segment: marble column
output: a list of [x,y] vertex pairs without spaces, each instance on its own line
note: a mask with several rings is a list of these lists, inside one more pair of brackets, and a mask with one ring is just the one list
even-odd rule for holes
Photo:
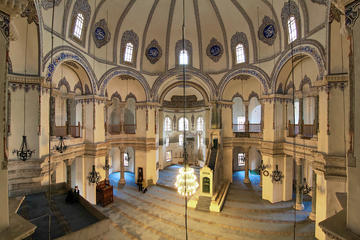
[[245,104],[245,132],[249,132],[249,103],[247,102],[243,103]]
[[[109,160],[109,153],[107,153],[105,157],[105,165],[106,167],[110,167]],[[108,180],[109,180],[109,168],[105,168],[105,179]]]
[[67,160],[65,161],[66,165],[66,186],[67,190],[70,190],[72,185],[71,167],[71,165],[69,161],[70,160]]
[[313,221],[317,220],[316,219],[316,192],[317,186],[316,179],[317,181],[317,176],[315,171],[313,171],[312,174],[312,192],[312,210],[309,216],[309,219]]
[[296,159],[296,167],[295,165],[296,171],[296,200],[295,209],[298,210],[302,210],[304,209],[303,200],[303,168],[302,159]]
[[71,106],[71,101],[73,101],[69,98],[67,98],[66,101],[66,133],[69,137],[71,134],[70,130],[71,120],[71,110],[70,112]]
[[120,177],[119,184],[123,185],[127,184],[126,183],[124,175],[125,171],[124,160],[125,148],[120,147],[119,150],[120,148]]
[[304,122],[303,119],[304,119],[303,115],[304,117],[303,112],[303,98],[300,98],[299,101],[299,123],[298,121],[299,127],[299,135],[302,135],[303,133],[303,126]]
[[249,151],[245,152],[245,177],[243,182],[247,184],[251,183],[249,176]]

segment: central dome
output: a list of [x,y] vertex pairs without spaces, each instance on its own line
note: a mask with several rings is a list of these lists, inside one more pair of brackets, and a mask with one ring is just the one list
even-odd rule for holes
[[[279,17],[284,1],[276,1],[276,7],[272,6],[267,0],[233,0],[229,1],[217,0],[202,1],[194,0],[185,0],[185,28],[186,47],[189,51],[189,62],[191,66],[209,74],[216,73],[223,73],[234,66],[232,49],[234,41],[243,40],[246,50],[247,62],[253,63],[270,58],[280,52],[281,38],[279,23]],[[121,59],[122,39],[135,37],[136,62],[132,65],[143,73],[151,75],[163,73],[177,66],[177,54],[181,47],[182,7],[182,1],[168,0],[137,1],[133,0],[123,1],[112,0],[108,1],[100,1],[94,10],[94,6],[91,7],[95,15],[92,19],[92,25],[105,21],[111,37],[106,46],[96,47],[92,38],[87,51],[99,58],[107,58],[115,64],[122,63]],[[273,38],[272,47],[258,37],[261,26],[265,20],[272,25],[274,33],[269,37]],[[280,9],[278,14],[274,8]]]

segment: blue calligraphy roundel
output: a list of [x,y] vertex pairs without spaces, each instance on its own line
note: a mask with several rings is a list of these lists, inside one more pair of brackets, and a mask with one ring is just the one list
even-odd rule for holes
[[105,36],[106,34],[103,28],[99,27],[98,26],[95,30],[95,36],[97,40],[101,40],[105,39]]
[[264,37],[268,39],[272,38],[275,34],[275,26],[273,24],[270,24],[266,25],[263,31],[263,33]]
[[214,45],[212,46],[211,46],[210,50],[210,54],[215,57],[220,55],[221,53],[221,47],[218,45]]
[[157,58],[159,55],[159,51],[157,47],[150,47],[147,52],[147,55],[152,58]]

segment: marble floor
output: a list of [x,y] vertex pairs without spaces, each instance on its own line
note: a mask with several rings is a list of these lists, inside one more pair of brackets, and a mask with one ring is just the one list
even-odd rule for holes
[[[242,183],[243,173],[234,173],[234,182],[231,186],[222,213],[203,212],[192,209],[188,209],[188,233],[189,239],[273,239],[280,240],[285,239],[314,239],[314,223],[308,220],[309,211],[301,211],[295,212],[292,208],[293,202],[284,202],[273,204],[261,199],[261,188],[256,185]],[[124,186],[118,186],[119,173],[114,173],[109,176],[114,188],[114,202],[104,208],[99,206],[96,207],[112,220],[111,230],[100,239],[185,239],[184,210],[184,199],[179,196],[176,191],[168,187],[158,186],[152,186],[146,193],[138,192],[133,173],[125,173],[125,178],[128,183]],[[251,179],[255,184],[258,176],[251,174]],[[167,173],[167,178],[172,176]]]

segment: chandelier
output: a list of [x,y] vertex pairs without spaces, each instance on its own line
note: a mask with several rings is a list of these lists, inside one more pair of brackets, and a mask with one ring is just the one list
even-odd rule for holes
[[109,163],[109,160],[107,156],[105,159],[105,165],[103,167],[104,170],[108,171],[111,167]]
[[27,87],[28,87],[26,82],[27,78],[27,57],[28,29],[28,23],[26,26],[26,36],[25,55],[24,64],[25,68],[24,75],[24,91],[23,106],[23,110],[24,114],[23,121],[24,126],[23,131],[22,142],[19,150],[14,150],[13,153],[17,155],[17,158],[23,161],[30,159],[35,150],[31,150],[28,148],[27,139],[25,132],[26,126],[26,97]]
[[59,145],[55,146],[55,150],[59,152],[60,153],[64,153],[62,152],[66,151],[67,147],[65,144],[65,140],[64,142],[65,138],[62,136],[60,136],[59,139]]
[[89,183],[97,183],[99,182],[101,177],[100,176],[99,172],[96,172],[95,167],[95,165],[92,166],[92,171],[90,172],[88,177]]
[[196,177],[194,173],[194,169],[188,166],[190,165],[186,164],[185,167],[180,168],[179,170],[179,174],[177,175],[177,179],[175,185],[178,189],[178,193],[182,195],[187,197],[193,195],[196,191],[199,185],[197,181],[196,182]]
[[29,159],[35,151],[36,150],[32,150],[28,149],[27,142],[27,137],[25,136],[23,136],[21,146],[19,150],[14,150],[13,153],[17,153],[16,154],[19,160],[25,161]]

